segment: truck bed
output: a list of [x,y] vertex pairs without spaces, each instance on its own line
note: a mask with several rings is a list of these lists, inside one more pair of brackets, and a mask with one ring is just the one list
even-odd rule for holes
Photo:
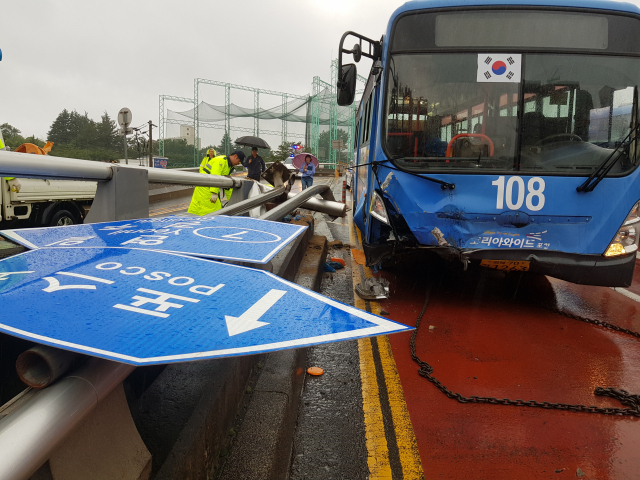
[[92,200],[96,194],[97,183],[89,181],[59,180],[33,179],[25,178],[15,178],[8,182],[10,189],[10,203],[54,201],[59,200]]

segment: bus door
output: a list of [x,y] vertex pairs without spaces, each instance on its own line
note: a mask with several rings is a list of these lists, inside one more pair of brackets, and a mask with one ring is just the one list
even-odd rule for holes
[[[359,139],[360,138],[358,154],[358,165],[370,163],[374,160],[375,150],[375,117],[374,112],[376,107],[377,91],[374,87],[374,77],[370,75],[361,103],[361,111]],[[375,180],[372,174],[370,165],[357,168],[357,177],[354,202],[355,204],[354,218],[364,237],[368,240],[369,234],[368,203],[370,200],[370,193],[376,186],[372,184]]]

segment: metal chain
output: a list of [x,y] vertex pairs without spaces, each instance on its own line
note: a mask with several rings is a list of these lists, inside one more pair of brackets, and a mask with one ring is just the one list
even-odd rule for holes
[[599,320],[591,319],[566,312],[562,310],[557,307],[548,305],[541,302],[539,302],[540,305],[546,308],[555,313],[572,319],[581,321],[587,323],[596,325],[619,332],[627,334],[635,337],[640,339],[640,333],[635,331],[624,328]]
[[[419,366],[418,374],[432,383],[449,398],[453,398],[461,403],[481,403],[520,406],[604,414],[608,415],[631,416],[640,417],[640,395],[633,395],[622,389],[596,387],[594,395],[612,397],[630,408],[611,408],[573,404],[556,403],[517,399],[513,400],[506,398],[482,397],[474,396],[466,397],[458,393],[453,392],[440,382],[433,374],[433,367],[419,358],[416,353],[415,342],[421,322],[429,303],[430,295],[430,289],[428,289],[423,307],[417,318],[415,327],[410,340],[410,349],[411,357]],[[542,305],[559,314],[574,319],[601,326],[640,338],[640,333],[619,327],[602,321],[590,319],[567,313],[555,307]]]

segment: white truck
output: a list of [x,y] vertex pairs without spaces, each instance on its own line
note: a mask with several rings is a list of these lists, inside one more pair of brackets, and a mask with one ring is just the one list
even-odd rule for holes
[[97,182],[63,180],[51,180],[20,178],[15,178],[8,180],[4,177],[0,177],[1,193],[1,203],[0,228],[35,226],[62,226],[82,223],[95,195]]
[[[0,177],[0,228],[15,228],[31,226],[61,226],[82,223],[95,195],[97,182],[64,180],[50,180],[23,178],[14,178]],[[0,130],[0,140],[2,135]]]

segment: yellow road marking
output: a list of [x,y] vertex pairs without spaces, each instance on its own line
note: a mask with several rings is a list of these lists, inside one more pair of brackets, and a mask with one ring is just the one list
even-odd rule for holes
[[[379,390],[372,350],[371,340],[367,338],[358,340],[361,378],[366,443],[368,454],[367,461],[371,479],[392,479],[392,475],[382,413],[379,396]],[[361,276],[358,266],[352,259],[352,276],[354,286],[361,282]],[[356,308],[366,310],[365,303],[361,298],[354,294]],[[353,230],[350,229],[352,247],[356,245]]]
[[389,458],[388,447],[385,434],[377,380],[371,342],[369,338],[358,340],[362,388],[363,407],[365,422],[365,432],[368,455],[369,479],[393,479]]
[[[392,474],[380,403],[380,394],[376,374],[376,369],[373,357],[371,340],[367,338],[358,341],[359,349],[366,442],[368,453],[368,462],[371,480],[392,479]],[[404,480],[422,480],[424,476],[416,440],[388,336],[379,336],[377,342],[392,415],[394,428]],[[352,260],[352,275],[354,287],[362,280],[358,265]],[[352,217],[349,215],[349,226],[351,246],[356,248],[356,241]],[[366,309],[365,302],[354,293],[355,306],[362,310]],[[380,315],[380,302],[369,302],[372,313]],[[370,277],[374,274],[369,268],[364,267],[365,277]],[[361,233],[357,231],[359,243],[361,245]]]
[[424,473],[422,467],[416,439],[406,404],[402,387],[388,336],[378,337],[378,344],[390,405],[403,474],[405,480],[424,479]]

